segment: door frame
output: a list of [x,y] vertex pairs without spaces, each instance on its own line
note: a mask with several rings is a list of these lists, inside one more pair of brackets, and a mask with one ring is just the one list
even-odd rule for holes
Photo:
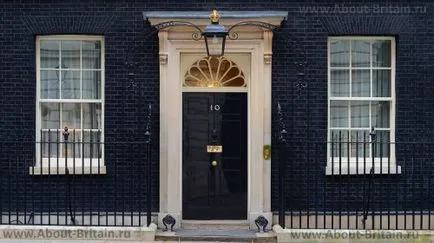
[[[258,216],[264,216],[269,222],[268,227],[272,226],[271,197],[271,160],[263,159],[263,146],[271,144],[271,84],[272,32],[261,28],[241,27],[238,40],[227,40],[225,53],[248,53],[251,57],[250,77],[248,85],[248,162],[247,215],[251,229],[256,229],[255,220]],[[180,66],[181,53],[205,53],[204,42],[191,40],[192,29],[177,28],[159,31],[160,91],[160,201],[158,219],[159,226],[163,227],[162,219],[169,214],[176,219],[175,229],[181,227],[182,223],[182,95],[182,79],[180,75]],[[158,18],[154,20],[149,19],[152,25],[168,20]],[[280,24],[281,18],[274,18],[267,22],[274,24]],[[200,18],[199,23],[207,23]],[[229,21],[240,21],[233,18]],[[187,20],[196,23],[191,18]]]

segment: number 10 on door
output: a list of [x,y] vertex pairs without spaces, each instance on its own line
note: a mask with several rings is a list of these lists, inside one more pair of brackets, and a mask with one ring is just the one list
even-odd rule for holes
[[213,111],[219,111],[221,109],[220,105],[210,105],[210,110]]

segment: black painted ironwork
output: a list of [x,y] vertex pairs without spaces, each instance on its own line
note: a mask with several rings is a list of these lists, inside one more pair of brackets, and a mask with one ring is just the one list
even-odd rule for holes
[[287,142],[287,136],[286,123],[284,119],[284,116],[280,102],[277,103],[278,126],[279,130],[278,131],[278,143],[279,141],[278,149],[279,153],[278,157],[279,165],[279,185],[278,183],[279,189],[279,225],[283,228],[285,228],[285,207],[286,203],[285,196],[286,195],[285,188],[285,181],[286,171],[285,173],[286,168],[285,164],[287,161],[287,150],[286,146]]
[[237,32],[233,31],[235,29],[244,26],[251,26],[258,27],[272,31],[278,28],[279,26],[260,21],[242,21],[240,22],[235,24],[228,28],[228,38],[232,40],[234,40],[238,39],[239,35]]
[[[23,153],[15,153],[5,157],[9,162],[0,167],[5,183],[1,183],[0,198],[0,224],[61,225],[69,226],[73,225],[90,226],[143,226],[142,222],[150,224],[152,199],[152,154],[151,147],[152,141],[151,130],[152,126],[151,105],[149,105],[144,133],[145,137],[137,137],[134,141],[121,139],[111,140],[106,137],[106,141],[93,137],[82,138],[79,131],[66,127],[59,129],[40,129],[41,141],[1,141],[1,148],[13,148],[24,151],[34,151],[34,156],[29,156],[27,152]],[[102,131],[93,130],[94,135],[101,136]],[[146,215],[149,222],[140,219]]]
[[[65,205],[67,205],[67,211],[65,213],[66,216],[69,212],[70,222],[70,224],[75,225],[77,225],[77,222],[75,218],[75,208],[73,208],[73,200],[75,199],[72,195],[73,185],[71,185],[75,182],[71,180],[68,163],[68,149],[69,143],[68,145],[70,133],[68,128],[66,125],[62,133],[64,142],[65,163],[64,170],[65,168],[66,182],[66,186],[67,188],[65,198]],[[72,145],[74,145],[75,139],[75,129],[73,132],[74,136],[73,138]],[[75,153],[72,154],[73,158],[71,159],[75,160]],[[67,222],[67,217],[65,217],[65,224],[69,224]],[[74,173],[72,180],[76,179],[75,178],[75,175]]]
[[264,22],[260,21],[242,21],[233,25],[229,28],[228,27],[228,32],[230,32],[234,29],[243,26],[254,26],[270,30],[274,30],[274,29],[278,28],[278,26]]
[[171,215],[169,214],[165,216],[162,220],[162,222],[165,227],[164,231],[173,231],[173,227],[175,226],[176,222],[175,218]]
[[[156,32],[166,29],[176,27],[190,27],[195,29],[195,31],[192,35],[192,39],[197,41],[202,39],[203,33],[204,33],[202,29],[198,26],[190,22],[186,21],[166,21],[168,22],[163,22],[155,25],[153,26],[156,30]],[[239,35],[237,32],[233,31],[235,29],[242,26],[253,26],[263,28],[272,31],[278,28],[279,26],[260,21],[243,21],[233,25],[227,29],[229,39],[234,40],[238,39]]]
[[[203,31],[199,26],[187,21],[179,21],[181,20],[169,21],[160,23],[153,26],[155,30],[148,35],[154,34],[159,31],[170,28],[177,27],[190,27],[196,30],[192,34],[192,39],[197,41],[202,39],[202,36],[205,40],[205,43],[208,56],[220,56],[224,54],[226,38],[233,40],[238,39],[239,35],[237,32],[233,31],[235,29],[242,26],[254,26],[272,31],[279,27],[278,26],[264,22],[260,21],[242,21],[233,25],[226,30],[225,26],[219,24],[219,16],[216,10],[213,11],[210,17],[211,21],[211,24],[207,25]],[[208,43],[210,38],[217,38],[222,39],[222,45],[218,53],[211,53],[209,47]]]
[[[301,103],[297,103],[296,99],[303,95],[302,91],[308,90],[308,84],[306,76],[307,59],[304,43],[299,41],[298,36],[289,31],[285,30],[287,22],[285,19],[279,27],[272,29],[274,35],[278,38],[282,38],[287,45],[290,46],[294,53],[293,60],[293,65],[296,71],[290,76],[294,76],[293,80],[291,84],[290,95],[291,98],[289,110],[285,115],[281,106],[281,102],[277,103],[278,128],[278,132],[277,136],[278,140],[278,173],[279,177],[278,192],[279,190],[278,205],[279,223],[283,228],[287,227],[285,216],[287,212],[287,202],[292,201],[294,196],[287,192],[288,188],[287,183],[288,171],[293,170],[295,163],[301,160],[298,156],[297,152],[295,152],[295,148],[304,145],[307,150],[311,147],[315,147],[309,142],[309,121],[310,107],[309,92],[307,92],[307,98],[303,97],[306,106],[306,110],[304,110],[305,118],[307,122],[306,127],[299,128],[295,110],[298,105],[302,105]],[[296,214],[303,214],[302,208],[299,208],[298,212],[289,209],[289,219],[290,217],[289,227],[293,228],[295,223],[293,219]],[[305,134],[307,140],[301,141],[297,141],[296,136],[301,133]],[[302,225],[302,217],[299,217],[297,224]],[[310,153],[303,159],[311,160]],[[311,211],[307,205],[305,211],[309,214]],[[291,123],[287,131],[286,122]],[[310,167],[308,167],[306,172],[310,172]],[[311,221],[308,217],[307,222]]]
[[373,178],[374,172],[374,168],[371,168],[369,174],[370,175],[369,178],[368,185],[369,183],[367,190],[364,195],[364,199],[366,197],[365,205],[364,205],[362,221],[363,229],[366,229],[366,223],[368,219],[369,208],[371,200],[372,188]]
[[147,177],[147,194],[146,192],[147,198],[147,224],[148,226],[151,224],[151,220],[152,214],[151,216],[152,206],[152,160],[151,139],[151,134],[152,112],[152,105],[150,104],[149,103],[148,108],[147,121],[145,135],[146,150],[147,158],[147,169],[146,173]]
[[[278,101],[277,106],[277,145],[278,187],[279,196],[276,206],[279,217],[279,224],[288,228],[377,229],[419,229],[423,230],[432,229],[431,219],[433,198],[432,181],[428,178],[433,175],[434,170],[429,158],[433,155],[434,143],[430,141],[398,142],[393,142],[383,137],[381,129],[375,129],[351,133],[344,131],[332,133],[328,141],[314,139],[300,142],[295,139],[288,139],[283,106]],[[295,152],[286,161],[285,153],[294,149],[299,149],[297,153],[306,153],[305,157],[299,157]],[[310,166],[311,161],[316,165],[324,165],[323,169]],[[348,158],[350,153],[359,155],[353,157],[351,163]],[[297,171],[308,174],[298,175]],[[288,147],[280,146],[286,142]],[[291,185],[290,190],[287,185]]]
[[194,32],[192,36],[192,39],[195,40],[200,40],[202,37],[203,32],[200,27],[190,22],[186,21],[166,21],[168,22],[164,22],[154,25],[154,28],[158,31],[160,31],[168,28],[185,26],[190,27],[196,29],[197,32]]
[[[294,59],[293,63],[295,68],[295,74],[294,72],[295,79],[295,83],[294,81],[293,87],[297,92],[300,96],[302,90],[303,91],[308,87],[308,83],[306,79],[306,68],[308,64],[307,59],[306,52],[306,48],[303,43],[303,42],[298,40],[299,36],[289,31],[285,30],[287,23],[285,19],[280,26],[276,26],[268,29],[272,31],[278,38],[283,38],[288,46],[290,46],[294,53]],[[291,96],[294,98],[294,95]]]
[[261,215],[257,217],[254,222],[255,222],[256,225],[258,229],[258,232],[266,232],[267,230],[266,228],[269,222],[268,221],[264,216]]
[[[371,138],[371,149],[372,153],[371,162],[372,166],[369,172],[369,177],[367,178],[368,182],[367,181],[368,185],[367,190],[364,194],[364,199],[365,205],[364,205],[362,221],[363,229],[367,228],[366,227],[366,222],[368,218],[368,216],[373,190],[373,183],[375,171],[375,157],[376,145],[377,135],[376,131],[374,127],[372,127],[370,132],[369,134]],[[373,210],[372,215],[373,219],[374,219],[375,215]],[[372,223],[375,224],[375,221],[373,220]],[[390,172],[390,167],[389,169],[389,174]],[[380,173],[382,172],[381,170]],[[365,200],[366,197],[366,202]]]
[[139,63],[133,60],[134,53],[134,49],[130,47],[130,49],[127,54],[127,55],[124,59],[124,64],[127,71],[128,87],[129,88],[137,89],[138,85],[135,80],[136,78],[136,73],[138,64]]

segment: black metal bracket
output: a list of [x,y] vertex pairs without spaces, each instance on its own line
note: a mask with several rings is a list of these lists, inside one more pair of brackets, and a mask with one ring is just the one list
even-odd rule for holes
[[151,141],[151,130],[152,114],[152,105],[150,104],[148,104],[148,112],[146,120],[147,120],[145,134],[145,139],[146,143],[150,143]]
[[[174,217],[169,214],[165,216],[162,220],[163,224],[165,227],[166,228],[162,230],[164,231],[173,231],[173,228],[176,223],[176,221]],[[168,226],[170,225],[170,230]]]
[[[283,34],[284,38],[290,41],[290,39],[287,33],[283,31],[283,27],[287,21],[283,20],[280,26],[261,21],[242,21],[231,26],[227,30],[227,36],[229,40],[235,40],[239,38],[239,34],[233,29],[244,26],[251,26],[266,29],[274,33],[279,34]],[[296,71],[297,81],[294,87],[299,93],[306,88],[308,84],[305,79],[306,55],[304,49],[297,40],[292,40],[291,43],[294,48],[299,55],[299,59],[303,60],[294,62],[296,67]],[[199,26],[187,21],[168,21],[157,24],[153,26],[155,30],[149,34],[154,34],[154,33],[168,28],[184,26],[190,27],[196,30],[192,34],[192,39],[197,41],[201,39],[204,33]]]
[[296,55],[295,58],[297,59],[294,62],[296,77],[296,81],[293,87],[297,92],[300,96],[301,91],[305,90],[308,86],[308,82],[306,81],[305,74],[305,70],[308,63],[307,61],[305,49],[300,42],[296,40],[297,36],[294,35],[290,32],[284,30],[285,25],[287,24],[287,20],[283,20],[281,25],[272,32],[276,34],[284,37],[285,41],[289,42]]
[[265,22],[259,21],[242,21],[231,26],[228,30],[228,39],[233,40],[239,39],[238,38],[239,36],[237,32],[233,31],[231,31],[235,28],[243,26],[253,26],[263,28],[272,31],[278,28],[278,26],[270,24]]
[[[192,35],[192,39],[197,41],[201,39],[202,39],[203,33],[202,29],[199,26],[187,21],[166,21],[168,22],[164,22],[154,25],[153,27],[158,31],[163,30],[168,28],[185,26],[194,28],[196,30]],[[232,40],[236,40],[239,36],[237,32],[233,31],[233,29],[242,26],[254,26],[266,29],[272,31],[277,28],[279,27],[265,22],[259,21],[243,21],[238,23],[237,23],[228,28],[227,32],[228,34],[228,39]]]
[[192,39],[197,41],[201,39],[202,37],[203,32],[200,27],[190,22],[186,21],[166,21],[168,22],[163,22],[155,25],[153,26],[156,30],[157,32],[168,28],[184,26],[189,27],[196,29],[196,31],[192,33]]
[[280,102],[278,102],[277,105],[277,110],[279,126],[279,130],[278,139],[279,143],[284,144],[285,144],[287,140],[286,139],[287,133],[286,126],[284,120],[282,108]]
[[264,216],[261,215],[259,216],[255,219],[255,223],[258,229],[258,232],[267,232],[266,228],[269,222],[268,221]]
[[132,50],[128,51],[127,57],[125,57],[124,64],[127,70],[127,78],[129,82],[128,84],[128,88],[133,88],[134,90],[137,86],[136,82],[135,81],[136,70],[139,62],[133,61],[132,52],[133,54],[133,49],[130,49]]

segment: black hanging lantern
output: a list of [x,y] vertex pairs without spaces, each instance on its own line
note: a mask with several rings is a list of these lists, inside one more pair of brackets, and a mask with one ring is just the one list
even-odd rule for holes
[[217,11],[218,10],[213,10],[210,16],[211,24],[206,26],[202,36],[204,36],[207,54],[208,56],[212,56],[217,57],[224,55],[225,43],[228,32],[225,27],[219,23],[220,16]]
[[159,23],[154,26],[157,31],[178,26],[189,26],[197,30],[192,35],[193,40],[201,40],[201,37],[204,37],[206,47],[207,55],[210,57],[219,57],[224,55],[226,38],[227,37],[232,40],[238,39],[238,34],[232,30],[237,27],[246,26],[255,26],[273,31],[277,26],[264,22],[260,21],[242,21],[234,24],[227,29],[224,25],[219,24],[220,16],[217,10],[213,10],[210,15],[210,19],[211,23],[207,25],[203,31],[200,27],[192,23],[187,21],[179,20],[163,22]]

